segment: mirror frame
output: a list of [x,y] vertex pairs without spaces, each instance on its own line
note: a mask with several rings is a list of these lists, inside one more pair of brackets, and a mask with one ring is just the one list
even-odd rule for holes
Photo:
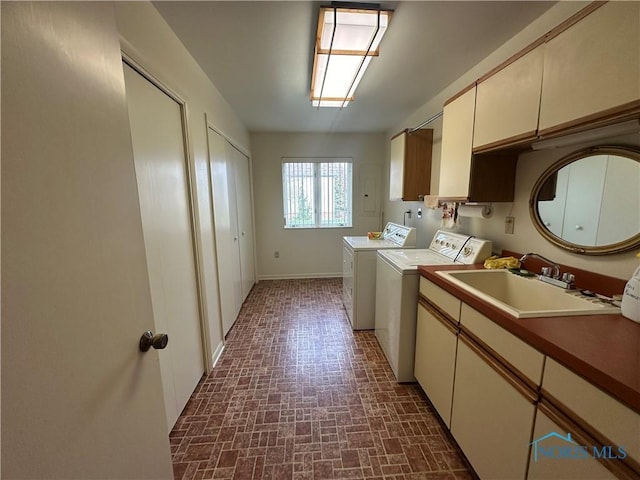
[[529,203],[530,216],[537,231],[547,240],[559,247],[576,254],[593,255],[602,255],[626,252],[640,246],[640,233],[622,241],[612,244],[597,246],[588,246],[571,243],[557,236],[547,229],[541,220],[538,208],[537,198],[545,182],[560,169],[573,162],[591,155],[599,155],[603,154],[620,156],[634,160],[640,164],[640,151],[639,147],[621,146],[593,146],[572,153],[561,158],[544,171],[533,187]]

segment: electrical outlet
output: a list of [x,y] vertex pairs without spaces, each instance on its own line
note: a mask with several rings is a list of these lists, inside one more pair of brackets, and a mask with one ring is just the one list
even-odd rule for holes
[[513,234],[514,232],[514,228],[515,218],[512,216],[509,216],[505,217],[505,234]]
[[274,258],[279,258],[280,256],[280,255],[279,251],[274,251]]

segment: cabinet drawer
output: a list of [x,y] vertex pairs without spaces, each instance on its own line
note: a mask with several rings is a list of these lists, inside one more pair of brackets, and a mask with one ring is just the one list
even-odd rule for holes
[[443,289],[421,276],[420,281],[419,293],[445,313],[453,320],[457,322],[460,318],[460,311],[461,301]]
[[463,303],[461,309],[460,322],[467,332],[471,333],[522,374],[535,385],[540,385],[544,361],[544,355],[527,344],[476,310]]
[[543,394],[548,394],[578,416],[585,422],[599,432],[616,445],[624,446],[630,458],[640,462],[640,415],[552,359],[548,358],[545,365],[543,383]]

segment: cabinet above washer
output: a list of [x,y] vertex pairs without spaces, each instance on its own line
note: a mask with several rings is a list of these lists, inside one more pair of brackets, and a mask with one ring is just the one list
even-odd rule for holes
[[430,193],[433,129],[421,129],[413,131],[407,129],[394,136],[391,140],[390,165],[390,200],[418,201]]

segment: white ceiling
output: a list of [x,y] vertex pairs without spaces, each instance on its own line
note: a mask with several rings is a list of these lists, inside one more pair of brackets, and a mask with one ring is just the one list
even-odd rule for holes
[[355,100],[344,109],[312,107],[309,98],[311,69],[319,6],[330,2],[287,1],[158,1],[155,6],[251,132],[372,132],[387,131],[406,118],[552,6],[554,2],[425,1],[383,2],[382,6],[396,10],[380,47],[380,56],[374,59],[356,91]]

